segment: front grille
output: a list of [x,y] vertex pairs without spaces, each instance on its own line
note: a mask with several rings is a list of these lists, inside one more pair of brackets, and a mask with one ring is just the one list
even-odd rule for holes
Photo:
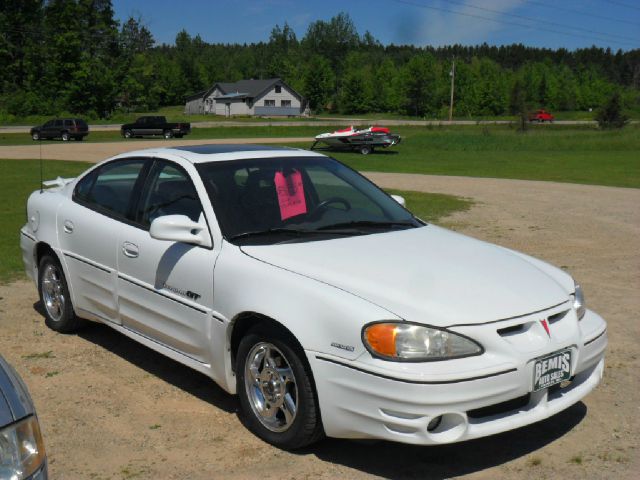
[[496,404],[468,411],[466,416],[476,419],[497,415],[524,408],[529,404],[530,398],[530,394],[527,394],[520,397]]

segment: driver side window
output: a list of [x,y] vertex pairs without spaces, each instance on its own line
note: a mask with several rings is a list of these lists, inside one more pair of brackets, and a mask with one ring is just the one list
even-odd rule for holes
[[[365,212],[376,217],[384,218],[384,213],[382,209],[368,198],[365,194],[337,176],[329,172],[325,169],[314,166],[310,166],[306,170],[310,180],[314,187],[318,197],[318,204],[329,201],[340,199],[346,200],[351,207],[356,211]],[[334,201],[338,208],[344,208],[339,201]]]
[[148,228],[154,219],[166,215],[185,215],[197,223],[202,212],[202,208],[196,190],[187,174],[177,167],[168,162],[158,162],[152,169],[137,212],[137,221],[143,226]]

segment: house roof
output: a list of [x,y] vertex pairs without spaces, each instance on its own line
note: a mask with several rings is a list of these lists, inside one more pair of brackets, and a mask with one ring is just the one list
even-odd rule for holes
[[236,82],[217,82],[203,94],[204,98],[208,97],[217,87],[223,95],[223,98],[239,98],[237,97],[230,97],[231,94],[240,94],[245,96],[245,98],[254,98],[258,97],[263,93],[277,84],[283,85],[302,101],[301,96],[280,78],[273,78],[269,79],[260,79],[240,80]]
[[188,101],[186,102],[200,98],[204,98],[205,94],[206,92],[207,94],[207,90],[203,90],[190,95],[185,97],[185,101]]
[[240,92],[246,92],[247,96],[251,97],[255,97],[277,83],[282,81],[280,78],[271,78],[273,79],[249,80],[243,80],[233,83],[219,83],[217,84],[221,91],[225,94]]

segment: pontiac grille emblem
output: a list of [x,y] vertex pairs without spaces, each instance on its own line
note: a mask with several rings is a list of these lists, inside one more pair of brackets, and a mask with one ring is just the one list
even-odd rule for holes
[[549,338],[551,336],[549,327],[547,319],[542,319],[544,320],[540,320],[540,322],[544,328]]

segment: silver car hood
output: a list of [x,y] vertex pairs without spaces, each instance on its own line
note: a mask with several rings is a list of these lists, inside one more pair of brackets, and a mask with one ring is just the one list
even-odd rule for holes
[[0,355],[0,428],[10,423],[12,423],[35,412],[33,403],[26,387],[17,372],[6,362],[4,358]]

